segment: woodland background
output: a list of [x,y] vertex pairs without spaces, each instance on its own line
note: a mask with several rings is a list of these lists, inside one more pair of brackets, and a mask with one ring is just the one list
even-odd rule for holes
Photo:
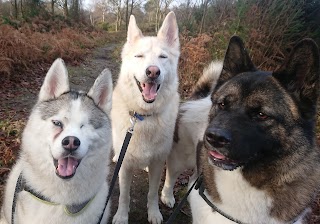
[[[125,41],[129,15],[134,14],[139,26],[145,34],[155,35],[165,16],[172,9],[176,14],[180,32],[181,54],[179,65],[180,86],[179,90],[183,99],[187,98],[193,85],[198,79],[204,67],[212,60],[222,59],[231,35],[238,35],[242,37],[254,63],[261,69],[268,70],[275,70],[283,61],[295,44],[304,37],[313,38],[320,46],[320,0],[144,0],[5,0],[0,0],[0,178],[0,192],[12,165],[16,159],[19,150],[21,133],[30,111],[18,106],[8,107],[8,104],[24,94],[18,91],[23,88],[36,94],[51,63],[58,57],[63,58],[67,64],[76,65],[82,64],[95,48],[112,44],[116,46],[111,56],[115,64],[119,66],[121,47]],[[320,223],[319,196],[314,206],[314,211],[310,223]],[[320,123],[318,118],[317,132],[319,135]]]

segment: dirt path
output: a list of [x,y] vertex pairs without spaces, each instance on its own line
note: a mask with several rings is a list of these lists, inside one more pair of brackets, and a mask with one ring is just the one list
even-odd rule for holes
[[[68,65],[69,78],[72,89],[88,91],[93,84],[96,78],[105,67],[109,68],[112,72],[114,81],[116,80],[119,72],[120,64],[114,58],[114,51],[119,52],[120,47],[119,44],[108,44],[108,45],[95,49],[91,55],[79,66],[72,66]],[[20,83],[17,87],[10,90],[6,99],[1,101],[0,102],[0,113],[4,111],[15,111],[14,115],[15,119],[25,119],[28,115],[37,98],[38,90],[29,89],[28,86],[34,85],[41,86],[46,70],[44,70],[42,76],[30,81],[26,77],[26,81]],[[131,199],[129,219],[129,224],[143,224],[147,223],[147,203],[148,181],[148,174],[144,171],[140,170],[136,170],[133,177],[133,181],[131,189]],[[180,211],[182,211],[177,217],[175,223],[182,223],[187,224],[191,223],[191,217],[188,204]],[[119,188],[117,183],[114,190],[112,198],[112,205],[111,218],[115,214],[118,204]],[[186,186],[187,182],[183,176],[175,188],[181,196],[186,190]],[[166,207],[159,201],[161,210],[165,222],[169,217],[172,211],[173,210]],[[0,180],[0,204],[3,193],[1,189],[3,186],[4,180]],[[111,163],[111,175],[113,172],[115,164]],[[161,191],[164,179],[164,173],[163,175],[160,189]],[[3,179],[8,175],[2,175]],[[21,86],[21,84],[26,86]]]

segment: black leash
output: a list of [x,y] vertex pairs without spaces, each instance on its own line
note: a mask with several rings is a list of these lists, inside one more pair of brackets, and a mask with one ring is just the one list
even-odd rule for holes
[[210,202],[210,200],[204,195],[204,191],[203,178],[201,174],[195,181],[191,187],[178,205],[174,211],[170,216],[166,224],[171,224],[175,218],[177,214],[185,202],[186,202],[187,198],[193,189],[194,188],[197,190],[199,190],[199,195],[204,199],[207,204],[217,212],[226,218],[238,224],[246,224],[234,218],[233,218],[222,211]]
[[14,224],[14,216],[16,209],[17,198],[17,194],[23,190],[23,188],[22,177],[21,172],[17,180],[14,193],[12,206],[11,219],[11,224]]
[[132,118],[131,116],[130,121],[132,125],[127,131],[121,150],[119,156],[110,185],[109,191],[105,204],[104,208],[98,222],[98,224],[100,224],[103,218],[105,210],[112,194],[113,190],[114,187],[117,180],[118,175],[128,146],[133,133],[134,126],[136,122],[137,119],[141,121],[145,118],[135,112],[132,114]]
[[[178,205],[170,216],[166,224],[171,224],[175,218],[177,214],[183,205],[186,201],[193,188],[198,191],[199,194],[207,204],[208,205],[215,211],[219,213],[221,215],[233,222],[239,224],[247,224],[245,223],[232,217],[221,210],[208,199],[204,193],[205,188],[204,187],[203,181],[203,177],[201,174],[195,181],[191,187]],[[291,222],[290,223],[294,224],[299,218],[299,217],[302,213],[299,215]]]
[[247,224],[239,220],[232,217],[221,210],[208,199],[204,193],[205,188],[204,187],[203,181],[203,177],[201,176],[197,185],[195,188],[197,190],[199,190],[199,194],[204,200],[213,210],[217,212],[221,215],[230,220],[238,224]]
[[170,216],[166,223],[167,224],[171,224],[176,217],[178,213],[186,201],[193,188],[194,188],[198,181],[200,177],[198,177],[191,187],[183,198],[173,212]]

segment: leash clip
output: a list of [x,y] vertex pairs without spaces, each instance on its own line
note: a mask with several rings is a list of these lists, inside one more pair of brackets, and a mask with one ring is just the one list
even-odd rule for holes
[[132,134],[133,133],[134,127],[137,121],[137,119],[141,121],[145,120],[144,119],[143,115],[141,115],[135,112],[136,111],[131,111],[133,112],[130,112],[131,116],[130,119],[131,127],[129,127],[128,132]]
[[130,117],[130,119],[131,127],[128,128],[128,132],[132,134],[134,129],[135,123],[136,125],[137,118],[134,116]]

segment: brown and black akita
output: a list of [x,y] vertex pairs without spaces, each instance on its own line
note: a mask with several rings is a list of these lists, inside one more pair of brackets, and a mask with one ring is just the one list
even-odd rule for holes
[[[198,143],[197,161],[198,173],[202,175],[202,184],[198,184],[199,190],[192,190],[189,200],[192,209],[193,223],[209,224],[216,223],[220,224],[231,223],[269,224],[274,223],[303,223],[311,203],[315,197],[320,186],[320,155],[315,136],[316,110],[319,88],[319,54],[317,45],[310,39],[304,39],[297,44],[283,65],[275,72],[259,71],[252,62],[240,37],[233,36],[230,41],[223,63],[223,68],[214,90],[208,93],[210,100],[206,107],[211,108],[208,114],[208,124],[204,132],[203,141]],[[207,199],[200,197],[199,193],[203,192]]]

